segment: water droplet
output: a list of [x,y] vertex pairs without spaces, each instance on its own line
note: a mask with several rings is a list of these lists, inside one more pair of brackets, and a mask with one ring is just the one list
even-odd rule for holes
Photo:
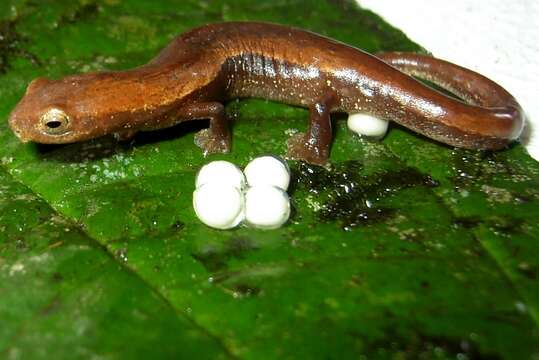
[[126,248],[121,248],[117,250],[116,250],[115,254],[121,261],[126,262],[128,261],[128,257],[127,252],[128,254],[128,249]]
[[527,306],[523,303],[519,301],[515,302],[515,304],[516,310],[523,314],[527,312]]

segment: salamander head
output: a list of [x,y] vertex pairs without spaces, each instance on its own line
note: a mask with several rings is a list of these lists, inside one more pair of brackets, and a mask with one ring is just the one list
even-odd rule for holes
[[10,115],[9,122],[10,127],[20,140],[24,142],[32,141],[40,143],[57,144],[74,142],[93,138],[103,135],[107,131],[96,119],[100,117],[101,110],[99,104],[92,100],[90,94],[91,90],[89,84],[101,74],[85,74],[87,75],[72,76],[59,80],[50,80],[42,78],[35,79],[30,83],[24,96]]

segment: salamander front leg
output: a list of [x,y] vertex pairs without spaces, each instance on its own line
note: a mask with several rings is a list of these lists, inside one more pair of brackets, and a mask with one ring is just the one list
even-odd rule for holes
[[332,97],[328,96],[323,100],[318,102],[310,108],[310,124],[307,132],[294,135],[288,141],[288,155],[293,158],[304,160],[312,164],[323,165],[327,164],[332,138],[332,134],[330,114],[332,103]]
[[195,136],[195,144],[203,149],[205,155],[212,153],[225,153],[230,151],[230,130],[227,122],[223,104],[216,102],[204,103],[194,104],[182,109],[182,112],[187,115],[190,120],[199,119],[210,119],[210,123],[209,128],[199,131]]

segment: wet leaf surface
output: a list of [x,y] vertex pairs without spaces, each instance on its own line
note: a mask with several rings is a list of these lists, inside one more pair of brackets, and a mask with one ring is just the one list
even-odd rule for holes
[[196,171],[210,160],[225,159],[242,166],[254,157],[268,152],[284,156],[286,140],[291,133],[307,128],[307,110],[260,100],[232,101],[226,111],[234,121],[233,153],[205,158],[193,142],[193,133],[205,124],[191,124],[137,136],[127,144],[107,138],[59,147],[20,143],[7,127],[7,117],[31,79],[40,76],[57,78],[67,74],[106,69],[124,69],[145,63],[176,34],[207,22],[234,20],[265,20],[307,28],[373,52],[381,50],[422,50],[375,16],[346,1],[322,1],[306,6],[304,1],[166,1],[152,2],[129,0],[35,2],[10,0],[0,3],[0,358],[168,358],[172,357],[207,358],[485,358],[535,358],[539,356],[539,286],[537,280],[539,249],[539,167],[519,145],[498,153],[453,150],[393,125],[383,142],[361,139],[348,132],[342,117],[335,117],[336,138],[332,150],[331,167],[326,169],[291,161],[294,177],[292,192],[294,207],[291,222],[279,230],[267,231],[244,228],[228,231],[211,230],[197,221],[190,205]]

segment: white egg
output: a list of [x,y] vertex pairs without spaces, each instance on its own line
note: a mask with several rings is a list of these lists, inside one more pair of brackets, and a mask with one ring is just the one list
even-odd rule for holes
[[196,178],[196,189],[202,185],[212,183],[216,183],[233,186],[240,190],[244,188],[246,183],[244,174],[238,166],[226,161],[220,160],[211,162],[202,167],[199,171]]
[[359,113],[354,114],[350,114],[347,121],[348,128],[353,131],[360,135],[378,138],[382,138],[386,134],[388,127],[388,121],[383,119],[378,118],[365,114]]
[[245,221],[251,226],[264,229],[274,229],[283,225],[288,219],[290,215],[290,202],[287,193],[281,189],[277,187],[269,185],[260,185],[249,188],[245,195]]
[[290,179],[290,171],[286,162],[274,156],[263,156],[254,159],[245,167],[244,171],[247,182],[249,186],[270,185],[280,188],[286,191],[289,185]]
[[241,190],[229,184],[208,183],[202,185],[195,190],[193,194],[193,206],[197,216],[203,223],[213,228],[220,229],[227,229],[234,228],[244,220],[244,198]]

